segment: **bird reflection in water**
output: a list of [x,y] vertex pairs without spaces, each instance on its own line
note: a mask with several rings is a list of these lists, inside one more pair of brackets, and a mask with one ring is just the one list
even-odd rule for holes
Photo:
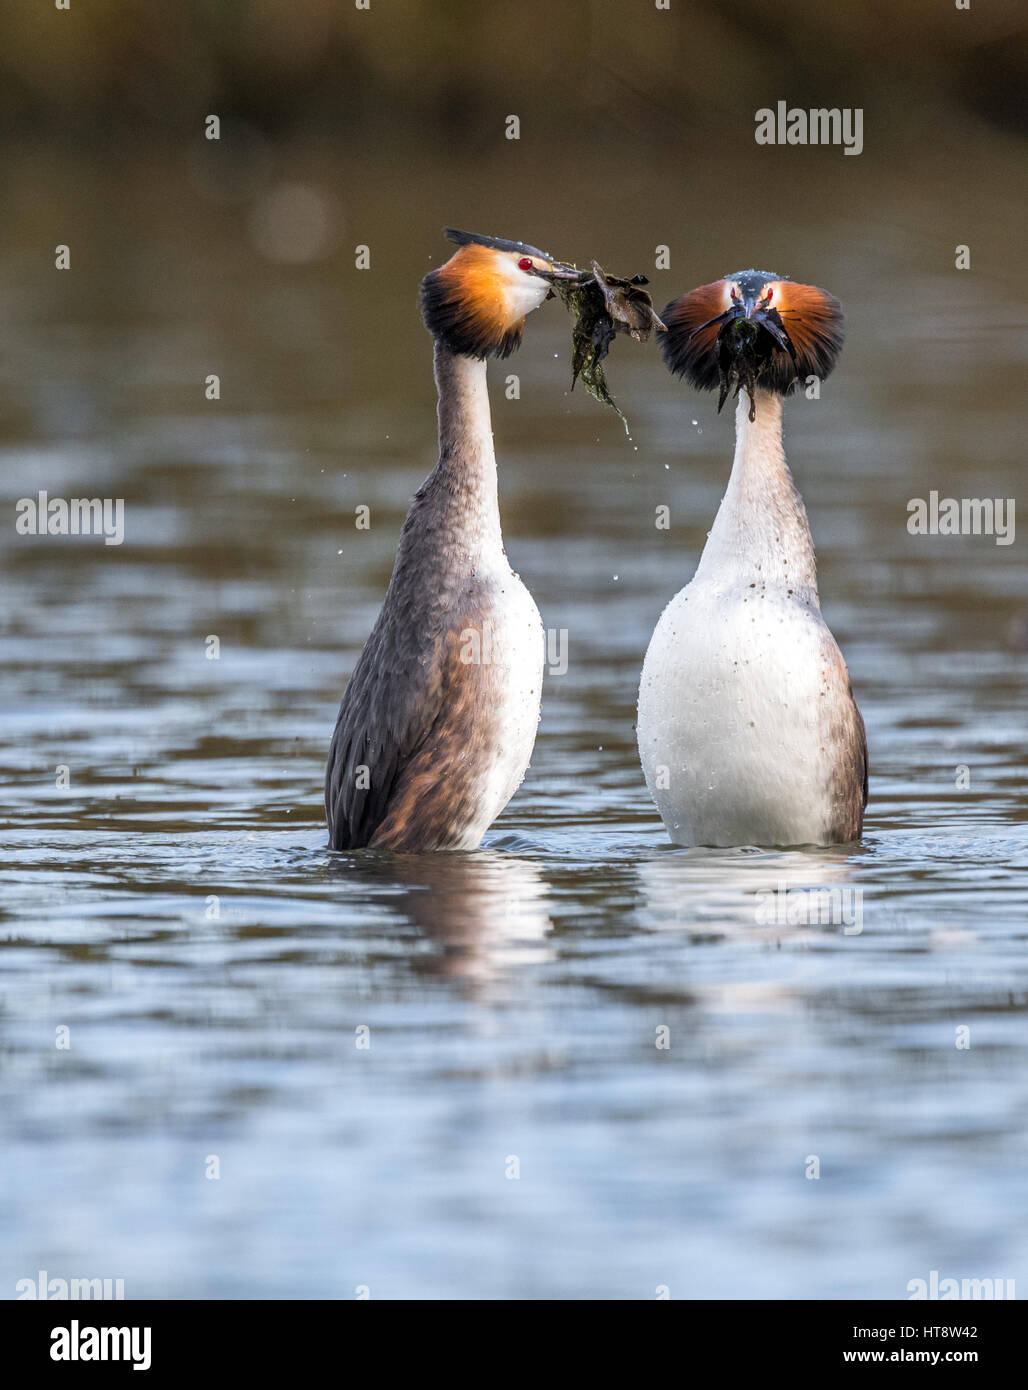
[[551,959],[554,953],[546,942],[553,925],[549,916],[549,887],[533,861],[486,849],[471,853],[361,855],[361,870],[399,890],[391,905],[437,947],[436,951],[410,957],[412,967],[429,973],[474,982],[488,980],[508,967],[534,964]]
[[703,849],[665,853],[641,861],[638,866],[641,916],[647,927],[682,930],[703,936],[766,935],[770,937],[814,931],[859,935],[862,928],[862,891],[854,881],[853,850],[842,846],[810,852],[802,851],[717,850]]

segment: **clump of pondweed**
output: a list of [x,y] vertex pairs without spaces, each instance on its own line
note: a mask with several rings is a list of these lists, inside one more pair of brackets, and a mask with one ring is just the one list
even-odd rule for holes
[[616,335],[622,332],[637,341],[644,341],[655,328],[664,330],[665,326],[655,312],[650,295],[643,287],[650,282],[641,274],[625,279],[608,274],[593,260],[590,270],[579,271],[578,279],[558,279],[553,287],[574,319],[572,334],[572,389],[579,378],[591,396],[614,409],[628,429],[627,420],[609,392],[602,364]]

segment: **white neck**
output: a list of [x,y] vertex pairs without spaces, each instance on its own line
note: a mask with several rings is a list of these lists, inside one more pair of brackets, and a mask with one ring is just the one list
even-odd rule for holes
[[452,502],[453,510],[468,545],[475,539],[481,544],[502,543],[497,494],[497,475],[488,394],[486,361],[454,354],[437,341],[434,364],[438,396],[439,460],[432,476],[438,492]]
[[745,392],[740,392],[736,414],[736,445],[731,478],[697,569],[696,577],[741,589],[757,584],[782,589],[818,607],[814,550],[804,505],[786,463],[782,440],[783,397],[759,390],[755,394],[754,420],[749,419],[749,400]]

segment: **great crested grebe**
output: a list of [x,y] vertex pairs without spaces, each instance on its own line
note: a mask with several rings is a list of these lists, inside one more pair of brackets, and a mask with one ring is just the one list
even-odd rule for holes
[[840,302],[823,290],[754,270],[731,275],[685,294],[665,308],[661,349],[667,367],[700,390],[720,388],[719,409],[733,386],[737,394],[735,458],[728,486],[692,581],[667,605],[652,636],[643,666],[638,709],[638,743],[646,780],[672,841],[682,845],[825,845],[859,838],[867,799],[866,734],[840,650],[820,611],[813,546],[803,501],[790,475],[782,445],[783,399],[799,381],[828,376],[843,344],[843,317]]
[[539,719],[544,660],[544,632],[536,603],[508,563],[501,536],[496,471],[486,377],[488,356],[507,357],[520,345],[525,316],[544,302],[555,279],[578,275],[531,246],[446,229],[458,252],[421,282],[419,307],[434,340],[434,370],[438,393],[439,459],[415,496],[403,528],[385,601],[343,696],[328,760],[325,796],[331,847],[339,850],[367,846],[398,851],[472,850],[518,788],[529,764]]

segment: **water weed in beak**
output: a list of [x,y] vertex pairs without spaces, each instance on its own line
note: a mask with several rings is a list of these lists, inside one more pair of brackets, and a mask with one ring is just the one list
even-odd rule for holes
[[649,281],[640,274],[627,280],[608,274],[593,260],[590,271],[579,271],[576,279],[564,278],[555,281],[553,287],[574,319],[572,331],[572,389],[579,378],[592,398],[615,409],[628,431],[628,422],[609,392],[602,364],[616,335],[621,333],[643,342],[654,329],[663,329],[664,325],[654,310],[649,293],[643,288]]

